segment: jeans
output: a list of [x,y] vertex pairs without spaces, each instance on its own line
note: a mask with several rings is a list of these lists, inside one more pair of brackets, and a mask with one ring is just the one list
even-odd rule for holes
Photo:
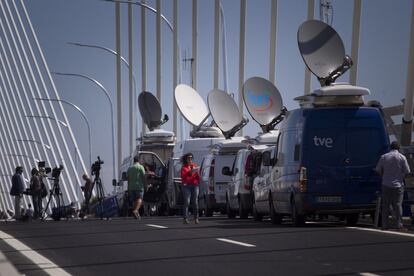
[[404,191],[404,187],[395,188],[382,185],[382,228],[388,228],[388,221],[390,206],[392,206],[393,212],[395,216],[397,229],[403,227],[402,220],[402,204]]
[[41,217],[42,207],[42,199],[40,195],[33,195],[32,198],[34,210],[34,218],[38,218]]
[[192,203],[194,218],[197,219],[198,217],[198,204],[199,186],[191,185],[183,185],[182,187],[184,202],[183,209],[183,213],[184,219],[188,219],[188,209],[190,202],[190,198],[192,202]]
[[15,196],[15,207],[14,205],[15,209],[15,219],[20,219],[21,217],[21,202],[22,196],[18,195],[19,196]]

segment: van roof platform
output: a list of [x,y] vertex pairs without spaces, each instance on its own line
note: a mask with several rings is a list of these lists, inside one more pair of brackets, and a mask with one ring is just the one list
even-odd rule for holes
[[360,106],[364,105],[364,100],[363,96],[370,95],[369,89],[362,87],[355,86],[345,83],[332,83],[331,85],[322,87],[318,89],[313,91],[311,94],[297,97],[293,99],[297,101],[301,107],[308,107],[339,106]]

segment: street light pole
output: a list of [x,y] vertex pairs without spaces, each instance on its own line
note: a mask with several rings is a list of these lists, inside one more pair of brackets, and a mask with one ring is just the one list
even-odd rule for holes
[[88,80],[92,82],[98,86],[105,94],[109,102],[110,106],[111,117],[112,135],[112,144],[113,174],[113,180],[117,180],[115,175],[116,171],[115,152],[115,140],[114,136],[115,131],[114,124],[113,103],[110,95],[106,88],[98,81],[95,79],[88,76],[81,74],[71,73],[51,72],[56,75],[67,76],[80,77]]
[[[59,99],[40,98],[32,98],[35,100],[45,101],[60,102],[70,105],[78,111],[79,111],[83,118],[84,118],[88,128],[88,132],[89,148],[89,166],[92,164],[91,159],[92,161],[91,154],[92,150],[91,139],[91,133],[89,121],[86,116],[84,112],[76,105],[72,103],[65,100]],[[78,151],[78,153],[80,157],[80,153]],[[76,150],[79,151],[79,149]]]
[[31,142],[44,146],[46,149],[51,150],[51,146],[46,144],[44,144],[39,141],[34,140],[30,139],[13,139],[14,141],[21,142]]

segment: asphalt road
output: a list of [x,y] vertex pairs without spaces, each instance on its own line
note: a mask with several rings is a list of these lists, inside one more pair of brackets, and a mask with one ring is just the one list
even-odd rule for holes
[[296,228],[287,223],[276,227],[267,221],[259,222],[237,219],[230,220],[223,216],[216,216],[211,218],[201,218],[201,224],[183,225],[180,217],[145,217],[140,221],[130,218],[116,218],[107,221],[98,219],[36,222],[29,223],[17,222],[0,223],[0,250],[17,269],[21,273],[27,275],[60,275],[66,273],[77,275],[201,275],[213,276],[224,275],[414,275],[414,233],[382,232],[367,225],[360,225],[355,228],[346,227],[343,223],[307,223],[305,227]]

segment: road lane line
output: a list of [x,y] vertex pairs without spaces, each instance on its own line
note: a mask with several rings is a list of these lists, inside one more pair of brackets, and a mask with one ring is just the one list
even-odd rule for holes
[[414,234],[410,233],[401,232],[395,231],[390,231],[378,229],[367,228],[357,227],[347,227],[345,228],[352,229],[360,230],[364,231],[368,231],[382,233],[397,235],[402,236],[410,237],[414,237]]
[[246,243],[236,241],[228,239],[221,238],[217,238],[217,240],[225,242],[239,245],[247,247],[256,247],[256,245],[254,245]]
[[365,276],[381,276],[378,274],[376,274],[368,272],[363,272],[358,275]]
[[169,227],[159,225],[151,224],[146,224],[147,226],[157,228],[163,229],[167,229]]
[[12,236],[0,230],[0,238],[10,246],[23,255],[49,275],[71,275],[62,269],[50,260],[33,250],[29,247]]

